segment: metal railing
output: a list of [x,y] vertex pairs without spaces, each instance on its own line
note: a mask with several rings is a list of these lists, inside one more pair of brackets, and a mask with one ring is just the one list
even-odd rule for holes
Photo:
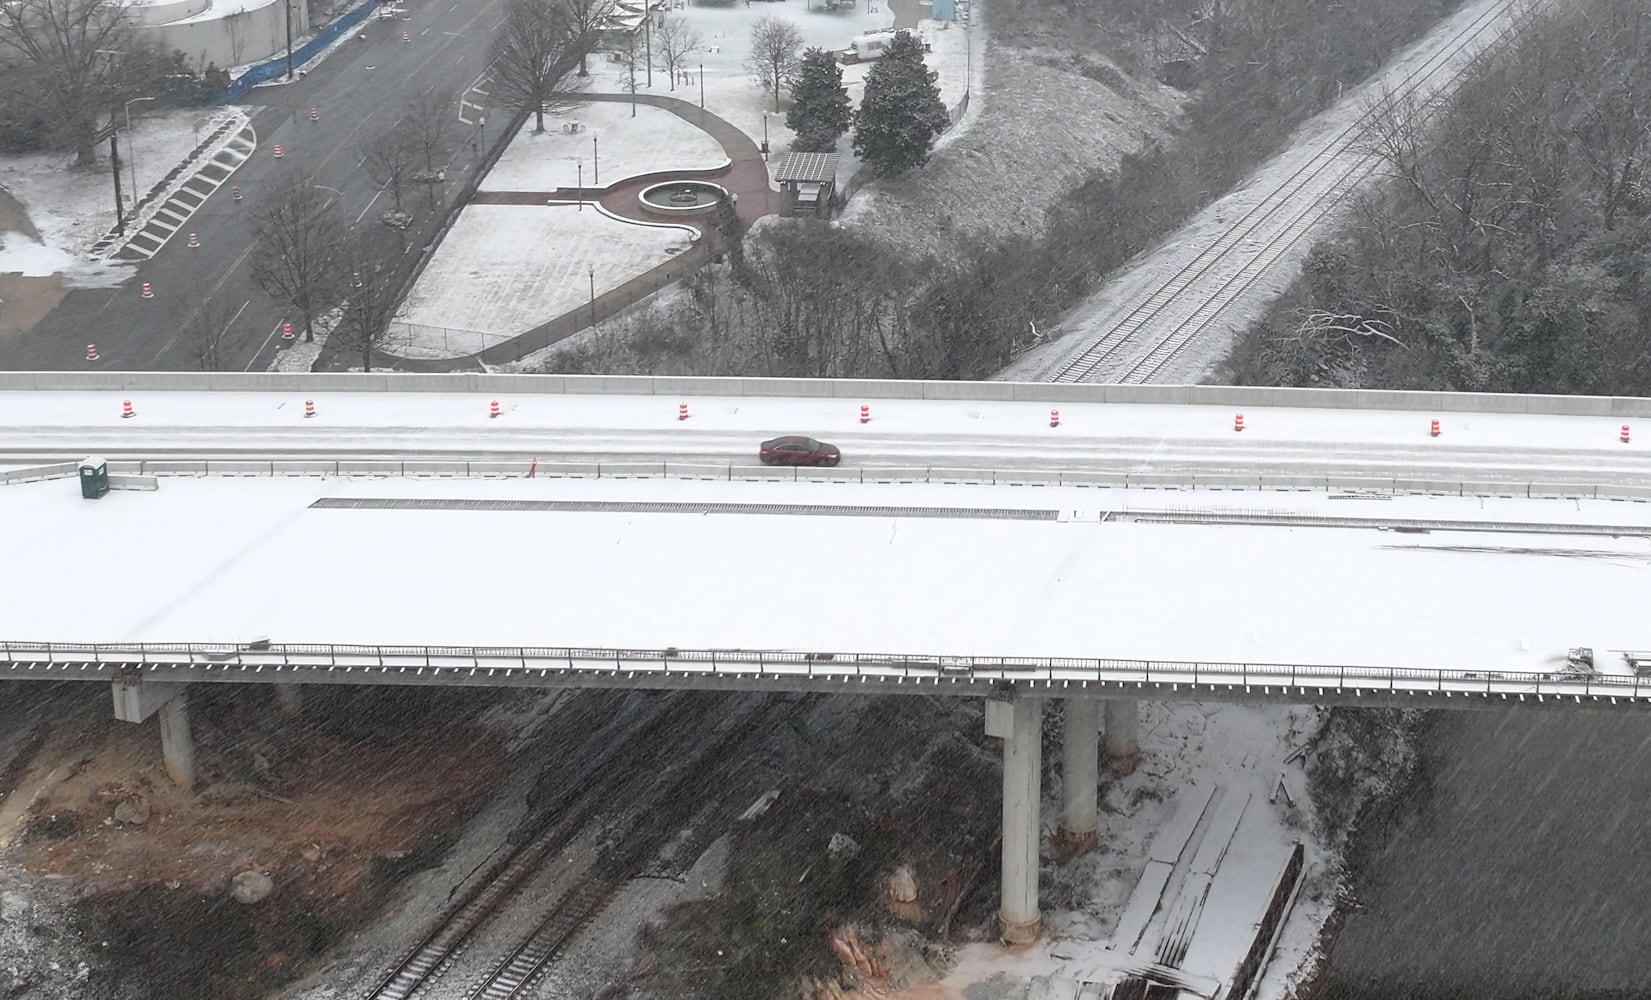
[[228,643],[77,643],[0,641],[0,665],[17,677],[41,668],[43,677],[62,678],[74,667],[116,677],[182,669],[193,671],[233,670],[239,674],[357,671],[373,674],[414,672],[438,684],[445,675],[579,675],[620,674],[686,681],[711,678],[759,683],[765,680],[801,681],[825,690],[849,683],[903,684],[981,682],[988,684],[1101,685],[1109,688],[1202,691],[1239,689],[1264,694],[1338,690],[1387,694],[1640,700],[1651,699],[1651,679],[1631,673],[1536,672],[1322,664],[1222,662],[1065,657],[1031,657],[713,649],[504,646],[446,646],[319,644],[255,645]]

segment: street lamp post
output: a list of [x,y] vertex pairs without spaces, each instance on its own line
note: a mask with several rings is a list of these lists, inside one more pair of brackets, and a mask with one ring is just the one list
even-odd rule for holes
[[285,0],[286,61],[286,79],[290,82],[293,78],[293,43],[292,12],[293,0]]
[[598,136],[592,135],[593,149],[593,186],[599,186],[599,159]]
[[704,83],[703,63],[699,63],[699,70],[700,96],[699,106],[703,110],[705,106]]
[[482,152],[480,152],[484,159],[486,155],[485,128],[485,116],[478,116],[478,127]]
[[590,298],[591,324],[593,328],[596,326],[596,300],[594,284],[594,264],[587,264],[590,284]]
[[761,150],[762,157],[766,161],[769,155],[768,118],[770,113],[763,111],[763,140]]
[[582,212],[583,200],[582,159],[577,163],[578,175],[578,179],[576,188],[577,208],[576,210]]
[[[128,153],[128,171],[132,188],[132,200],[135,208],[138,201],[136,174],[135,151],[135,141],[130,143]],[[130,104],[157,100],[153,97],[140,97],[127,100],[124,106],[124,112],[129,138],[132,134],[132,126],[130,114]]]

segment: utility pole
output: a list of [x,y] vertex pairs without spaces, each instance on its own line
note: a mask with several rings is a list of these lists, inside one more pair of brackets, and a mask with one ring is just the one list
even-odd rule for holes
[[292,17],[292,6],[293,0],[285,0],[286,58],[286,79],[290,82],[293,78],[293,40]]
[[111,112],[110,137],[110,150],[117,218],[116,231],[117,235],[124,236],[125,226],[123,198],[120,177],[120,163],[117,138],[118,134],[117,121]]
[[647,65],[646,84],[650,90],[652,86],[651,31],[651,21],[653,13],[653,6],[651,2],[646,5],[644,13],[644,20],[645,50]]

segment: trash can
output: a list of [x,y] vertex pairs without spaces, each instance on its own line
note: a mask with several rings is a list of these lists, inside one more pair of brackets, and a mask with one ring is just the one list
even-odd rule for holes
[[88,457],[79,464],[79,478],[83,499],[98,499],[106,495],[110,490],[106,459],[94,457]]

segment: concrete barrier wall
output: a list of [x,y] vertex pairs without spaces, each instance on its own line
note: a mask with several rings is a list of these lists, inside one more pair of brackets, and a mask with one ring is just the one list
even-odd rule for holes
[[[525,463],[520,461],[346,460],[153,460],[109,462],[111,473],[151,476],[312,476],[440,478],[527,478],[530,470],[536,478],[664,478],[727,481],[858,483],[1002,484],[1049,485],[1111,489],[1353,492],[1554,499],[1583,498],[1641,502],[1651,501],[1651,486],[1493,482],[1418,479],[1139,473],[1015,469],[1004,470],[915,467],[819,468],[660,463]],[[76,475],[74,462],[0,472],[0,484]]]
[[1651,416],[1651,398],[1564,396],[1205,386],[1118,385],[1037,383],[745,378],[662,378],[646,376],[569,376],[565,375],[336,373],[323,374],[106,372],[0,372],[0,390],[187,391],[288,391],[297,393],[437,391],[486,394],[615,395],[678,397],[711,396],[777,396],[809,398],[1012,401],[1054,404],[1207,405],[1253,408],[1273,406],[1435,412],[1472,412],[1636,418]]

